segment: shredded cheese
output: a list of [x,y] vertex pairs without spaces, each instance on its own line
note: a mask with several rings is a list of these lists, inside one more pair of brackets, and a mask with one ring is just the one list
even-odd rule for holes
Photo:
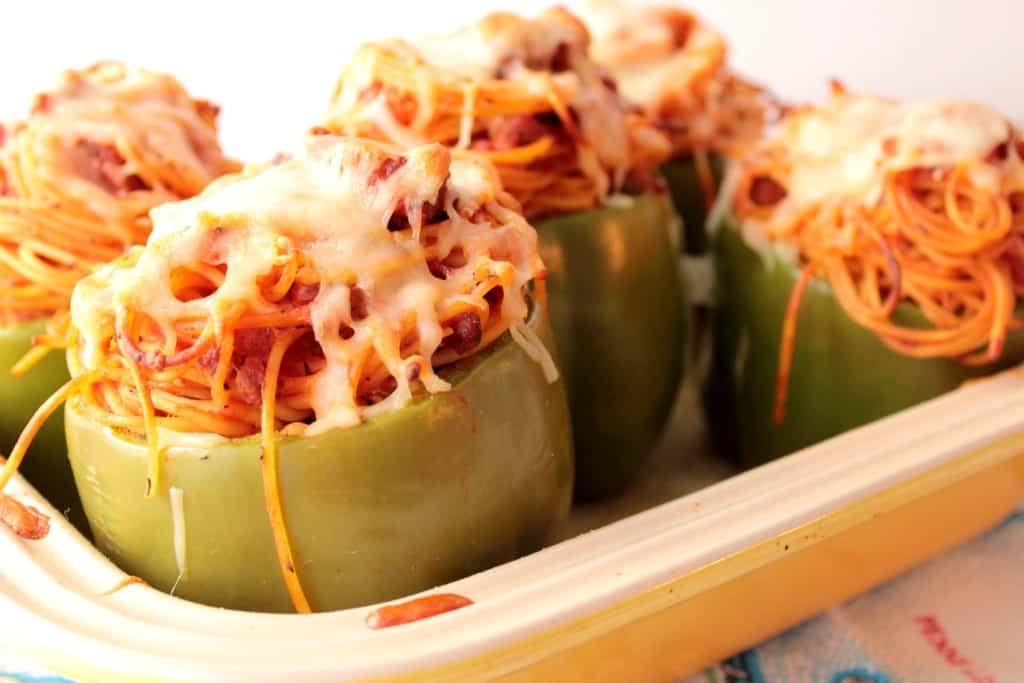
[[175,560],[178,571],[178,576],[175,582],[175,587],[188,576],[187,553],[187,535],[184,507],[184,491],[180,488],[172,485],[169,489],[169,499],[173,529],[173,543]]

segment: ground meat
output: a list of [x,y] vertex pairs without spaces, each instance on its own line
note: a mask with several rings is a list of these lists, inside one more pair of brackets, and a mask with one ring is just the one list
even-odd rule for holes
[[750,190],[750,198],[753,203],[759,206],[773,206],[784,198],[787,193],[784,187],[769,176],[761,176],[753,180]]
[[993,148],[985,158],[985,161],[989,163],[998,163],[1005,162],[1009,156],[1009,141],[1004,141]]
[[550,58],[548,70],[553,73],[560,73],[570,70],[571,66],[571,57],[570,46],[564,42],[560,42],[556,47]]
[[215,227],[204,234],[198,251],[199,257],[203,263],[214,266],[222,266],[226,264],[229,251],[229,233],[224,227]]
[[220,347],[216,346],[210,346],[204,353],[200,355],[197,361],[200,367],[204,369],[208,374],[213,375],[219,363],[220,353]]
[[391,232],[399,232],[409,228],[410,226],[406,212],[406,208],[404,202],[398,205],[387,223],[387,230]]
[[315,367],[319,367],[324,357],[322,348],[311,332],[304,335],[290,345],[282,360],[280,375],[284,377],[295,377],[312,375]]
[[261,394],[266,367],[265,361],[259,359],[253,356],[247,356],[237,370],[233,387],[234,393],[244,404],[253,406],[261,404]]
[[484,298],[488,303],[493,311],[494,310],[500,307],[503,301],[504,293],[503,287],[499,286],[491,289],[484,296]]
[[292,303],[299,306],[305,305],[313,301],[319,293],[320,288],[319,284],[308,284],[294,283],[288,293],[287,300]]
[[1020,216],[1024,216],[1024,192],[1014,192],[1009,195],[1008,199],[1011,212]]
[[482,340],[482,330],[480,318],[475,312],[464,312],[452,318],[446,322],[446,326],[450,328],[451,332],[444,340],[444,346],[451,349],[461,355],[468,353],[478,347]]
[[364,392],[360,392],[360,398],[363,403],[367,405],[373,405],[387,398],[397,387],[397,382],[394,377],[389,376],[377,387]]
[[667,191],[667,184],[654,168],[639,168],[630,170],[625,181],[624,188],[627,192],[637,194],[660,193]]
[[[599,67],[598,70],[599,78],[606,89],[614,93],[618,93],[618,85],[611,71],[604,67]],[[639,110],[639,107],[635,108]]]
[[678,50],[683,49],[686,45],[697,23],[694,16],[681,12],[666,12],[665,18],[670,27],[672,34],[674,47]]
[[268,357],[274,341],[274,330],[265,328],[255,328],[253,329],[241,329],[236,331],[234,341],[234,353],[241,359],[249,356],[264,360]]
[[546,126],[533,116],[521,114],[494,118],[490,123],[488,132],[490,140],[496,150],[502,150],[524,146],[536,141],[548,133]]
[[350,289],[350,307],[351,319],[354,321],[360,321],[366,318],[368,314],[367,307],[368,301],[368,297],[365,291],[357,286]]
[[97,143],[84,139],[79,139],[75,146],[75,151],[78,156],[80,170],[87,178],[115,196],[122,196],[132,191],[149,188],[138,175],[125,173],[125,160],[113,145]]
[[409,93],[403,92],[398,92],[389,88],[386,95],[387,105],[396,121],[403,126],[407,126],[412,122],[415,117],[417,106],[417,102],[415,96]]
[[368,184],[372,186],[381,181],[385,180],[406,163],[406,157],[387,157],[371,174],[368,179]]
[[450,270],[444,263],[436,259],[431,259],[426,263],[431,274],[438,279],[442,280],[446,280]]
[[389,220],[387,226],[388,231],[393,232],[401,231],[410,227],[409,215],[414,213],[418,205],[421,212],[421,225],[428,225],[448,219],[447,212],[443,209],[444,195],[442,190],[436,202],[423,202],[417,205],[415,201],[406,200],[399,203]]

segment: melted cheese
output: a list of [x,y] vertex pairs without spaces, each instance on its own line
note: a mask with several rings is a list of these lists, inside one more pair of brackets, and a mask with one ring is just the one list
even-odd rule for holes
[[[36,97],[36,110],[28,121],[14,125],[14,141],[5,152],[33,162],[30,173],[53,169],[45,180],[64,197],[69,197],[87,207],[94,214],[113,223],[138,220],[151,206],[197,193],[219,175],[238,167],[221,154],[215,127],[216,107],[193,99],[173,77],[106,61],[83,71],[66,71],[55,89]],[[124,176],[138,175],[151,184],[150,191],[134,191],[115,198],[106,190],[81,170],[82,159],[77,147],[82,141],[115,149],[124,160]],[[17,163],[9,159],[7,164],[13,167]]]
[[[976,185],[992,192],[1007,191],[1012,178],[1024,178],[1024,161],[1018,158],[1015,145],[1007,145],[1008,162],[1000,165],[985,163],[992,151],[1009,140],[1013,129],[1009,121],[998,112],[978,103],[946,100],[899,102],[871,96],[835,93],[823,105],[793,110],[749,155],[731,170],[722,194],[732,197],[736,178],[746,164],[764,170],[786,189],[786,195],[766,217],[752,216],[743,219],[743,236],[763,254],[795,261],[797,246],[771,236],[772,225],[786,225],[810,207],[832,199],[854,200],[869,208],[880,201],[887,176],[910,169],[948,169],[962,165]],[[768,240],[775,249],[764,249]]]
[[913,168],[946,168],[964,163],[974,169],[972,180],[990,188],[995,179],[982,162],[996,146],[1007,141],[1011,132],[1011,125],[1001,114],[985,106],[970,102],[947,101],[897,102],[869,96],[838,94],[821,106],[798,111],[787,117],[763,147],[779,155],[788,171],[787,177],[775,178],[787,189],[787,196],[779,206],[780,210],[803,207],[833,196],[862,198],[869,205],[879,198],[887,174]]
[[[505,86],[503,97],[514,97],[522,102],[491,102],[491,108],[506,106],[511,114],[553,112],[548,96],[552,91],[577,117],[580,136],[578,154],[583,172],[599,186],[601,197],[620,186],[627,171],[648,161],[635,158],[639,147],[654,165],[670,153],[668,142],[656,131],[628,124],[626,108],[616,92],[605,85],[600,67],[588,56],[589,36],[581,21],[567,11],[556,7],[531,20],[508,13],[494,13],[476,23],[442,35],[427,36],[413,43],[397,40],[366,44],[356,52],[341,78],[325,122],[328,128],[352,134],[373,134],[407,146],[432,141],[466,145],[474,128],[475,108],[467,104],[457,111],[462,120],[455,140],[431,140],[427,126],[436,118],[446,114],[439,93],[473,96],[474,91],[486,85]],[[404,70],[417,103],[414,119],[406,126],[397,120],[383,91],[368,99],[366,93],[376,84],[395,85],[382,75],[382,66],[387,61],[390,69]],[[558,72],[548,71],[546,65],[559,52],[569,68]],[[509,86],[520,88],[519,95],[510,94]]]
[[[621,90],[629,99],[655,111],[667,100],[686,93],[696,82],[709,76],[725,63],[727,48],[724,38],[717,32],[699,21],[691,14],[679,8],[637,5],[619,0],[590,0],[581,12],[593,37],[591,52],[597,62],[611,67]],[[686,30],[685,42],[680,40],[679,30]]]
[[[118,322],[135,310],[149,316],[166,330],[182,319],[210,320],[220,325],[241,305],[249,314],[280,311],[281,305],[264,300],[260,284],[272,271],[282,243],[299,252],[320,286],[310,306],[310,326],[325,355],[326,367],[317,374],[309,395],[315,418],[306,433],[353,425],[366,417],[403,406],[412,396],[409,365],[420,365],[419,380],[429,392],[445,391],[449,386],[432,372],[429,365],[443,338],[442,319],[453,303],[467,298],[480,277],[501,277],[505,283],[498,332],[526,318],[525,285],[542,271],[534,230],[511,208],[492,167],[476,157],[457,155],[435,143],[403,152],[391,146],[324,135],[308,137],[304,150],[283,164],[249,168],[241,174],[221,178],[196,198],[159,207],[152,212],[154,230],[147,246],[79,283],[71,300],[72,321],[79,334],[78,355],[84,369],[99,367],[113,345]],[[432,275],[416,228],[389,232],[388,221],[400,205],[411,206],[428,202],[444,207],[449,217],[432,248],[443,254],[460,247],[469,263],[442,280]],[[172,272],[208,259],[212,239],[227,266],[223,284],[209,296],[185,302],[175,297],[170,284]],[[361,364],[368,354],[376,354],[398,385],[386,399],[369,407],[356,400]],[[366,293],[366,317],[356,320],[351,311],[351,291],[357,286]],[[385,179],[379,173],[383,161],[405,158]],[[415,331],[415,353],[402,348],[411,329]],[[354,334],[344,339],[340,330],[347,328]]]
[[546,60],[563,44],[571,50],[586,50],[589,39],[586,29],[575,17],[560,8],[547,12],[532,20],[509,13],[494,13],[475,23],[448,33],[425,36],[414,42],[420,55],[429,63],[438,68],[463,77],[478,80],[494,78],[499,68],[505,67],[511,70],[529,70],[528,64]]

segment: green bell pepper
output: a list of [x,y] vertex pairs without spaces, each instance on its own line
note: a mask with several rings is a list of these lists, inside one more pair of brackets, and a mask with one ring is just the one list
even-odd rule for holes
[[[355,426],[308,436],[277,436],[281,500],[299,579],[314,611],[333,610],[390,600],[463,577],[540,548],[569,514],[573,469],[568,410],[562,382],[548,383],[540,367],[506,334],[489,348],[440,372],[452,385],[450,392],[421,396],[404,408]],[[263,495],[260,435],[230,440],[195,435],[163,436],[166,488],[145,500],[147,450],[143,439],[106,428],[74,398],[67,404],[66,425],[71,462],[97,547],[124,570],[182,598],[217,606],[273,612],[291,611],[292,606],[279,570]],[[185,572],[179,578],[169,486],[181,490],[185,523],[179,526],[179,539],[184,538]],[[536,309],[529,323],[550,343],[545,317]]]
[[[693,255],[705,254],[709,248],[709,241],[705,226],[708,213],[704,191],[701,185],[692,156],[686,156],[668,162],[661,166],[660,172],[668,184],[674,205],[684,224],[684,236],[683,245],[686,253]],[[719,154],[710,154],[708,158],[715,189],[720,187],[725,171],[725,161]]]
[[629,207],[608,207],[536,222],[543,257],[549,272],[548,283],[552,325],[569,394],[576,459],[576,497],[584,501],[621,493],[639,474],[669,415],[681,378],[687,330],[686,305],[672,233],[671,209],[663,196],[635,197]]
[[[966,366],[951,359],[916,359],[889,349],[871,332],[848,317],[825,281],[817,277],[809,283],[801,302],[789,381],[784,422],[777,426],[772,419],[783,322],[791,290],[799,276],[799,268],[772,246],[752,248],[742,236],[737,218],[728,213],[714,234],[715,284],[712,312],[713,349],[710,369],[704,389],[705,404],[716,450],[749,466],[756,466],[955,389],[966,380],[995,372],[1024,360],[1024,333],[1010,334],[1001,362],[981,367]],[[917,307],[901,303],[892,317],[900,325],[924,327],[927,323]]]
[[[11,368],[32,346],[32,338],[45,332],[45,321],[40,320],[14,326],[0,327],[0,409],[0,452],[6,455],[10,453],[21,432],[38,406],[69,379],[67,368],[63,354],[56,351],[49,353],[23,376],[16,378],[10,375]],[[67,460],[62,411],[58,411],[42,428],[34,440],[19,470],[57,510],[67,513],[69,520],[81,529],[87,528],[70,467]]]

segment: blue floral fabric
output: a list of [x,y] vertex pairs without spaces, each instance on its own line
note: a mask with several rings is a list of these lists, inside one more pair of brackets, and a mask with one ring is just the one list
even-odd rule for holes
[[698,675],[686,679],[683,683],[1013,683],[1024,681],[1024,661],[1021,657],[1024,631],[1024,505],[992,531],[884,585]]

